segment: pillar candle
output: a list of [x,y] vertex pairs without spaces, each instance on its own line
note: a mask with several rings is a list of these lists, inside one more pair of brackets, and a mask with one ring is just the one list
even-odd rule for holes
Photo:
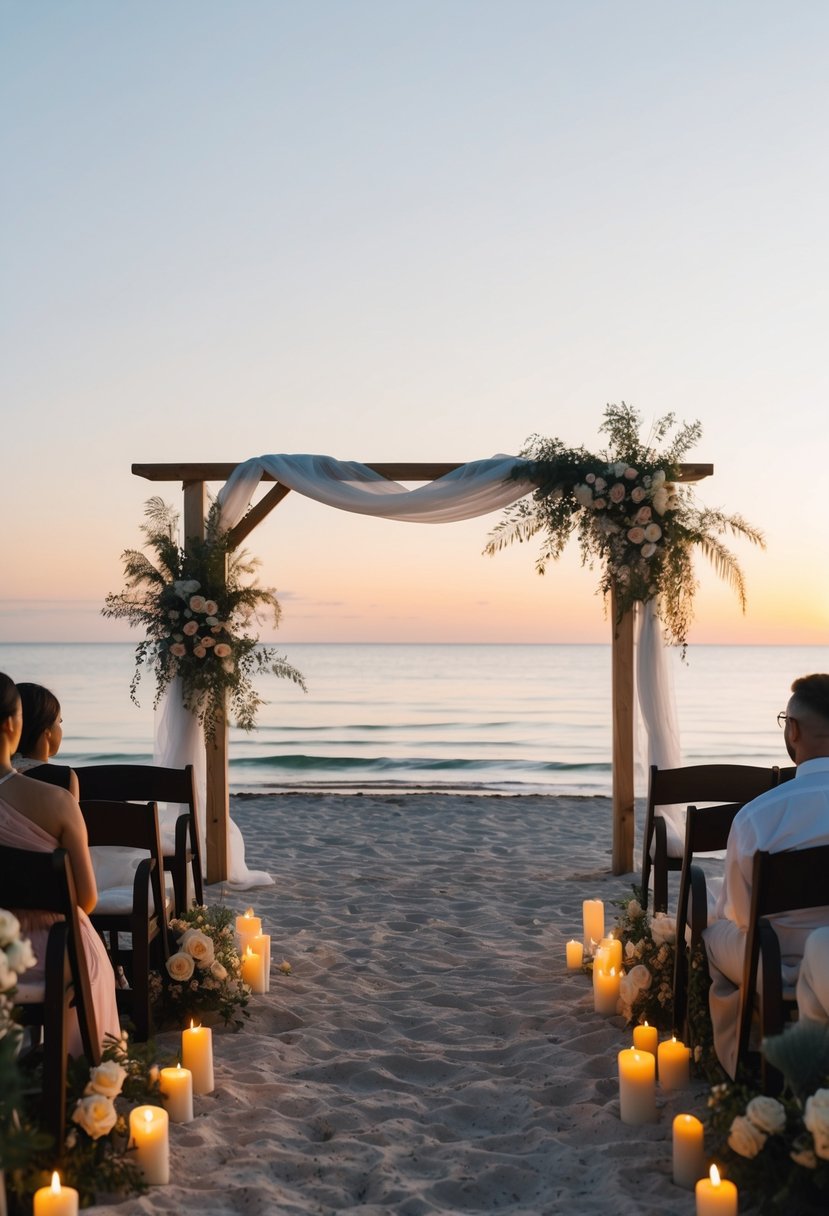
[[271,950],[271,936],[259,933],[250,943],[251,947],[255,953],[261,954],[263,960],[264,992],[270,992]]
[[594,992],[596,987],[598,972],[609,972],[610,966],[608,952],[605,948],[597,944],[593,960],[593,974]]
[[609,965],[615,969],[617,973],[621,971],[622,963],[622,944],[621,939],[615,938],[612,934],[602,939],[600,943],[600,947],[606,950],[609,961]]
[[38,1189],[34,1195],[34,1216],[78,1216],[79,1206],[79,1192],[74,1188],[61,1186],[59,1174],[55,1171],[52,1175],[51,1184]]
[[235,926],[241,954],[243,954],[247,946],[255,936],[261,934],[262,928],[261,918],[255,916],[250,906],[243,915],[236,917]]
[[210,1028],[202,1026],[194,1026],[191,1021],[191,1027],[182,1031],[181,1046],[182,1065],[192,1073],[193,1094],[210,1094],[214,1088],[212,1044],[212,1032]]
[[607,971],[594,966],[594,1006],[595,1012],[611,1017],[617,1013],[620,988],[620,974],[613,968]]
[[689,1084],[690,1070],[690,1054],[689,1049],[674,1037],[670,1040],[666,1040],[659,1044],[657,1057],[660,1084],[664,1090],[680,1089]]
[[578,969],[582,968],[584,950],[583,943],[576,940],[572,940],[566,943],[566,960],[568,969]]
[[130,1147],[135,1150],[133,1160],[142,1172],[145,1182],[149,1185],[166,1185],[169,1181],[169,1155],[168,1114],[163,1108],[150,1105],[144,1105],[133,1108],[130,1112],[129,1122],[130,1130]]
[[159,1085],[162,1101],[171,1122],[178,1123],[187,1123],[193,1120],[193,1080],[191,1071],[179,1063],[175,1068],[169,1067],[161,1069],[159,1076]]
[[583,900],[583,939],[584,949],[589,953],[593,953],[594,946],[604,937],[604,906],[602,901],[597,899]]
[[704,1145],[704,1130],[702,1122],[693,1115],[679,1114],[674,1118],[672,1128],[673,1180],[676,1185],[689,1189],[694,1189],[696,1182],[705,1176]]
[[636,1125],[656,1121],[655,1082],[655,1060],[652,1054],[631,1049],[624,1049],[618,1053],[618,1061],[620,1092],[620,1116],[623,1123]]
[[637,1050],[650,1052],[655,1058],[657,1055],[658,1043],[658,1032],[656,1027],[651,1027],[646,1020],[643,1024],[635,1026],[633,1030],[633,1045]]
[[736,1186],[727,1179],[721,1179],[716,1165],[711,1165],[709,1178],[703,1178],[697,1181],[695,1186],[696,1216],[738,1216],[738,1195]]
[[266,990],[264,968],[264,956],[255,952],[249,944],[241,958],[241,973],[243,981],[250,986],[252,992],[256,994],[263,994]]

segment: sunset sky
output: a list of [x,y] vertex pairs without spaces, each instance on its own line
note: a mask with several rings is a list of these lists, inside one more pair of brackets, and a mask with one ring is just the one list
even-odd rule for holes
[[[121,550],[139,544],[144,500],[154,491],[179,504],[179,485],[154,486],[131,475],[132,462],[236,461],[267,452],[318,452],[349,460],[463,461],[518,451],[533,432],[598,449],[605,403],[627,400],[649,421],[667,412],[703,422],[703,439],[691,458],[715,464],[699,500],[743,515],[766,533],[766,552],[734,542],[749,585],[747,615],[702,560],[693,642],[823,643],[829,641],[829,523],[825,474],[829,433],[829,224],[827,4],[705,0],[693,5],[582,0],[350,0],[141,3],[0,1],[3,461],[6,534],[0,596],[0,641],[137,640],[124,625],[100,619],[104,594],[122,586]],[[534,573],[534,545],[485,558],[481,552],[498,515],[443,527],[392,523],[337,512],[291,494],[248,541],[284,606],[279,641],[605,641],[609,635],[593,572],[580,570],[576,548],[542,580]]]

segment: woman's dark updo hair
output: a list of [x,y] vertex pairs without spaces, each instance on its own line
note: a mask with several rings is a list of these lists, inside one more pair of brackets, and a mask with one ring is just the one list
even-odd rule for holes
[[51,691],[40,685],[24,682],[17,684],[16,689],[20,696],[23,716],[23,727],[18,750],[20,754],[25,756],[34,749],[40,736],[58,720],[61,714],[60,702]]
[[16,711],[20,700],[17,687],[9,676],[0,671],[0,721],[4,721],[12,716]]

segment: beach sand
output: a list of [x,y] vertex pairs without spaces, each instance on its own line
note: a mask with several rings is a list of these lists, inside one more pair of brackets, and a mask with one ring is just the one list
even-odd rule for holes
[[[316,1214],[548,1213],[606,1216],[692,1216],[695,1199],[671,1182],[671,1121],[676,1112],[703,1113],[707,1088],[701,1082],[683,1093],[658,1096],[659,1122],[645,1127],[626,1127],[619,1119],[616,1055],[631,1039],[621,1020],[594,1014],[590,978],[565,967],[565,941],[581,935],[582,899],[628,897],[634,876],[610,876],[611,806],[605,798],[464,796],[445,794],[330,795],[235,796],[231,812],[245,835],[248,865],[270,871],[276,884],[242,893],[209,888],[208,902],[253,907],[272,936],[274,977],[270,994],[252,999],[250,1020],[240,1033],[214,1029],[216,1091],[196,1100],[195,1122],[171,1127],[172,1184],[95,1211],[135,1216],[139,1213]],[[162,1034],[157,1043],[175,1051],[176,1035]],[[288,976],[275,971],[283,957],[293,966]]]

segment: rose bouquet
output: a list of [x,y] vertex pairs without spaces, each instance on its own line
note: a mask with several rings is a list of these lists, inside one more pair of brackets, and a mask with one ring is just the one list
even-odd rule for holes
[[156,705],[172,679],[180,677],[184,705],[198,716],[209,739],[228,699],[238,727],[252,730],[261,701],[251,681],[256,672],[270,671],[304,687],[302,675],[272,648],[257,645],[259,639],[248,631],[266,609],[276,625],[281,612],[273,591],[244,582],[244,576],[252,574],[257,563],[230,549],[227,536],[218,530],[218,513],[214,506],[208,518],[206,539],[189,541],[185,550],[177,542],[178,515],[156,496],[148,501],[145,513],[150,521],[142,528],[148,545],[155,555],[155,564],[140,550],[126,550],[122,556],[127,580],[125,590],[107,595],[102,615],[126,620],[147,634],[136,650],[136,668],[131,684],[131,697],[137,704],[137,690],[145,664],[153,670],[156,680]]
[[661,912],[650,917],[635,896],[621,905],[621,912],[615,924],[614,935],[622,942],[624,971],[620,983],[620,1010],[629,1025],[646,1021],[661,1029],[672,1029],[673,1015],[672,998],[676,935],[675,921]]
[[173,1020],[179,1025],[192,1016],[200,1016],[207,1012],[218,1012],[225,1024],[239,1027],[243,1024],[238,1014],[246,1016],[250,990],[241,975],[241,960],[237,949],[234,930],[234,914],[223,905],[210,906],[195,906],[171,922],[171,928],[176,937],[176,948],[167,961],[165,978],[156,972],[151,975],[151,994],[167,1020]]

